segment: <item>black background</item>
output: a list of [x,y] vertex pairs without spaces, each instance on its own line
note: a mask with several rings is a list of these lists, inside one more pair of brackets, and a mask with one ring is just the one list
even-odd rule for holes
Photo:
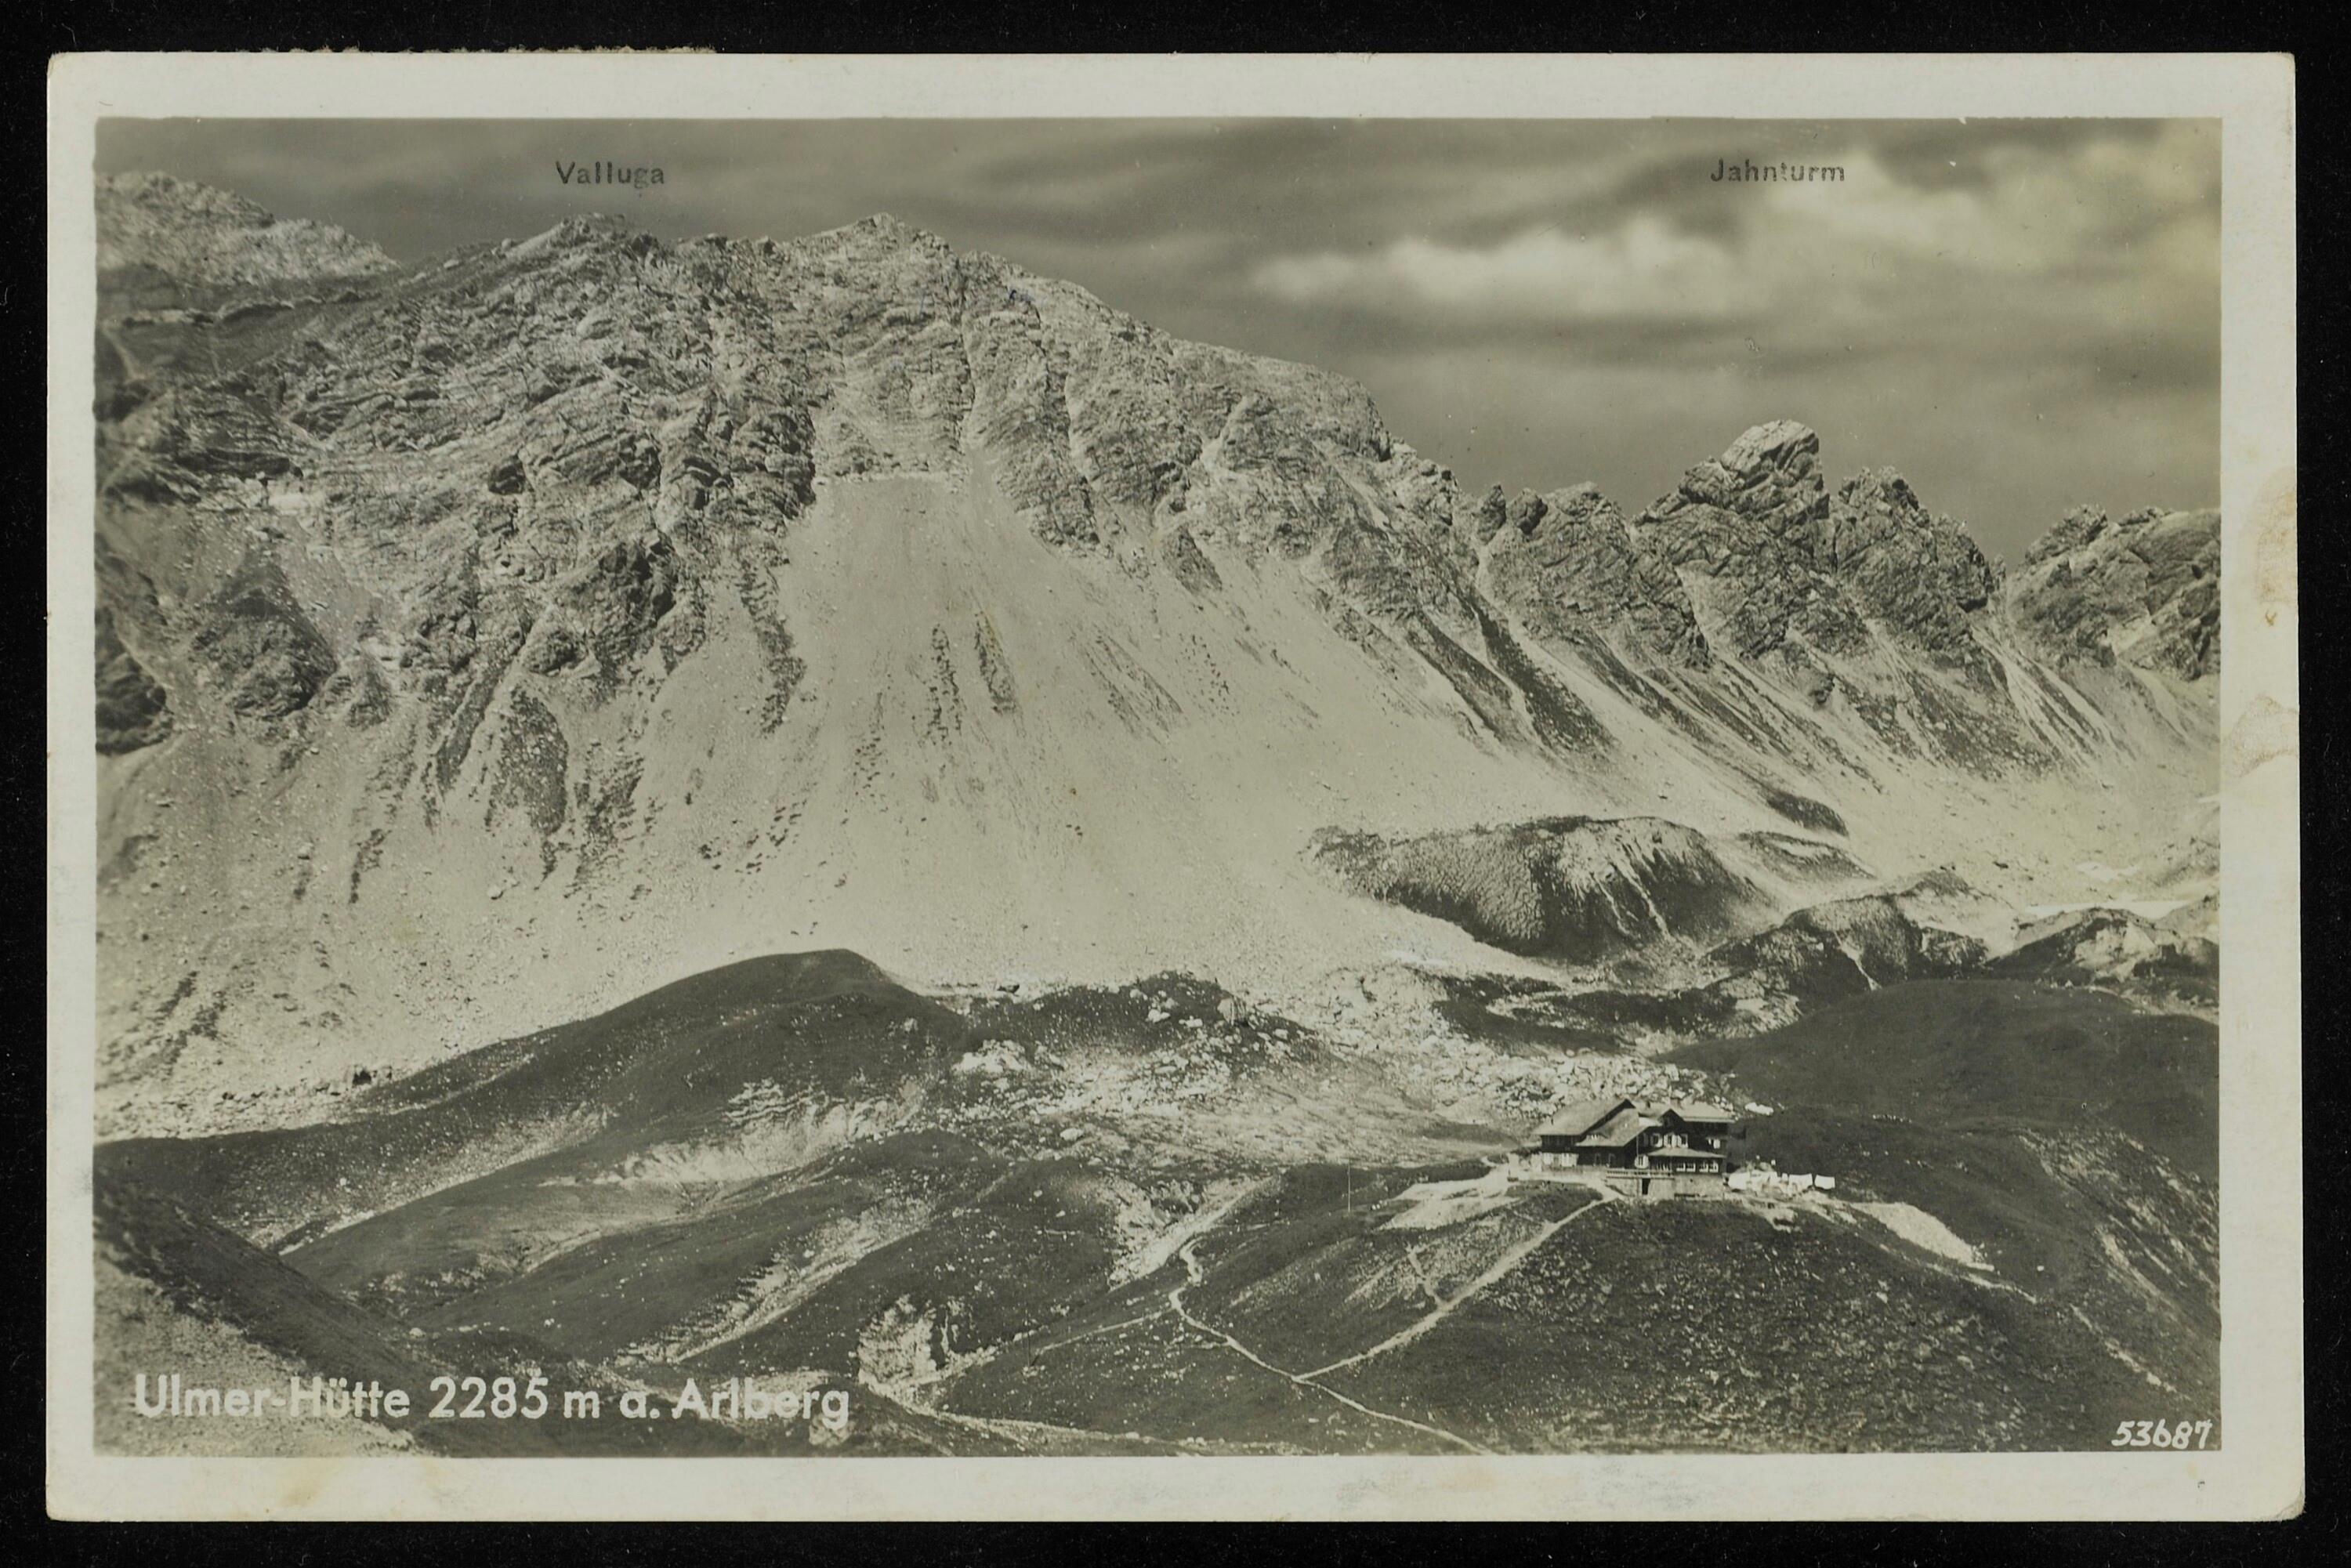
[[[2334,1114],[2346,1037],[2335,956],[2351,950],[2329,765],[2342,755],[2331,695],[2343,632],[2328,601],[2346,578],[2346,472],[2327,444],[2310,444],[2301,515],[2316,522],[2304,557],[2304,687],[2322,698],[2304,727],[2304,951],[2315,955],[2304,1060],[2317,1115],[2305,1126],[2306,1298],[2320,1303],[2306,1345],[2311,1503],[2296,1521],[2250,1526],[1672,1525],[1322,1526],[1277,1533],[1257,1527],[826,1526],[702,1527],[443,1526],[423,1534],[379,1525],[167,1526],[57,1525],[43,1512],[43,1246],[46,1181],[41,944],[32,914],[44,906],[45,575],[28,559],[0,575],[0,685],[16,716],[0,728],[0,813],[19,850],[7,860],[7,906],[22,912],[0,960],[12,1029],[0,1052],[16,1202],[5,1251],[24,1305],[5,1339],[8,1543],[25,1561],[141,1562],[160,1568],[214,1562],[543,1562],[559,1552],[587,1563],[804,1562],[868,1568],[967,1568],[1052,1556],[1071,1568],[1102,1560],[1233,1568],[1268,1557],[1341,1568],[1443,1562],[1455,1568],[1614,1560],[1748,1568],[1852,1560],[1895,1568],[1942,1561],[2038,1563],[2047,1568],[2342,1561],[2349,1554],[2336,1486],[2344,1315],[2332,1301],[2351,1122]],[[2040,6],[2007,13],[1952,3],[1716,7],[1656,0],[1612,8],[1424,5],[1360,16],[1326,4],[1192,5],[1131,18],[1102,5],[741,5],[711,12],[588,0],[559,5],[436,0],[322,10],[241,0],[111,0],[104,5],[38,6],[39,48],[12,51],[13,79],[0,103],[16,180],[0,212],[0,350],[14,371],[19,502],[5,537],[30,557],[46,437],[29,411],[45,381],[44,112],[47,61],[53,53],[108,50],[479,50],[635,47],[769,53],[1372,51],[2291,51],[2296,54],[2300,217],[2300,411],[2304,432],[2340,430],[2346,412],[2336,370],[2345,307],[2334,257],[2347,242],[2346,182],[2331,114],[2340,67],[2324,53],[2295,49],[2293,9],[2276,3]],[[654,1460],[638,1484],[659,1486]]]

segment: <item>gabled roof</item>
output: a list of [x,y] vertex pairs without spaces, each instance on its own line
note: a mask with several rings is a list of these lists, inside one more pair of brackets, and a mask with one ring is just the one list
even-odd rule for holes
[[1733,1113],[1711,1103],[1639,1101],[1627,1096],[1588,1099],[1564,1105],[1537,1129],[1538,1135],[1573,1138],[1589,1146],[1619,1147],[1649,1128],[1661,1124],[1668,1117],[1697,1124],[1729,1124]]
[[1656,1124],[1654,1120],[1642,1114],[1638,1109],[1626,1102],[1599,1124],[1590,1129],[1580,1140],[1585,1145],[1602,1147],[1620,1146],[1631,1142],[1643,1132]]
[[1539,1135],[1579,1136],[1590,1131],[1615,1111],[1630,1103],[1625,1096],[1594,1098],[1562,1105],[1551,1119],[1538,1128]]

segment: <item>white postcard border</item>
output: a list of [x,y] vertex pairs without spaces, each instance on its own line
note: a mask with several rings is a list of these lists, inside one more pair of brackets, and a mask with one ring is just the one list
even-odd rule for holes
[[[49,78],[47,1506],[75,1519],[2273,1519],[2300,1510],[2304,1477],[2294,63],[2283,56],[723,57],[632,53],[542,56],[157,55],[60,57]],[[93,1454],[91,1171],[94,1091],[95,768],[91,668],[95,125],[103,117],[779,119],[831,117],[2213,118],[2223,121],[2221,1208],[2223,1450],[2205,1453],[1525,1458],[472,1460],[421,1458],[165,1460]]]

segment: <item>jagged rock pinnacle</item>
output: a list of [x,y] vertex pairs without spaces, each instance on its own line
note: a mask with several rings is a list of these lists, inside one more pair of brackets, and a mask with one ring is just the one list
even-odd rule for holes
[[1751,427],[1732,443],[1720,458],[1722,465],[1735,473],[1744,474],[1763,466],[1782,466],[1793,456],[1817,457],[1820,447],[1818,435],[1809,427],[1791,420],[1777,420]]

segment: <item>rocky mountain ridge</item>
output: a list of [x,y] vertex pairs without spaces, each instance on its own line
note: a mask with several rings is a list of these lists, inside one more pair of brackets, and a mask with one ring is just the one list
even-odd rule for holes
[[395,271],[398,264],[379,247],[331,225],[305,219],[280,219],[256,204],[235,194],[165,174],[144,172],[99,177],[97,194],[98,267],[102,277],[144,270],[182,285],[258,285],[309,279],[366,277]]
[[2147,507],[2112,522],[2100,508],[2079,507],[2030,549],[2011,589],[2016,619],[2051,656],[2063,660],[2088,659],[2163,670],[2194,681],[2216,674],[2218,669],[2220,537],[2217,512],[2169,512]]
[[[130,1099],[284,1058],[364,1060],[542,1025],[710,963],[820,936],[925,979],[1126,978],[1177,952],[1240,988],[1269,991],[1398,948],[1482,964],[1510,957],[1439,920],[1349,893],[1306,852],[1322,829],[1406,835],[1580,816],[1664,819],[1722,841],[1792,828],[1886,874],[1957,860],[1980,885],[2049,877],[2169,835],[2210,783],[2218,521],[2193,514],[2063,528],[2008,578],[1894,475],[1866,470],[1832,488],[1813,433],[1789,422],[1756,426],[1631,520],[1593,489],[1477,498],[1387,431],[1364,389],[1331,373],[1168,338],[1085,292],[880,217],[798,241],[661,240],[597,217],[409,267],[165,179],[103,184],[101,234],[144,271],[100,298],[101,944],[109,1082]],[[155,305],[175,266],[196,308]]]

